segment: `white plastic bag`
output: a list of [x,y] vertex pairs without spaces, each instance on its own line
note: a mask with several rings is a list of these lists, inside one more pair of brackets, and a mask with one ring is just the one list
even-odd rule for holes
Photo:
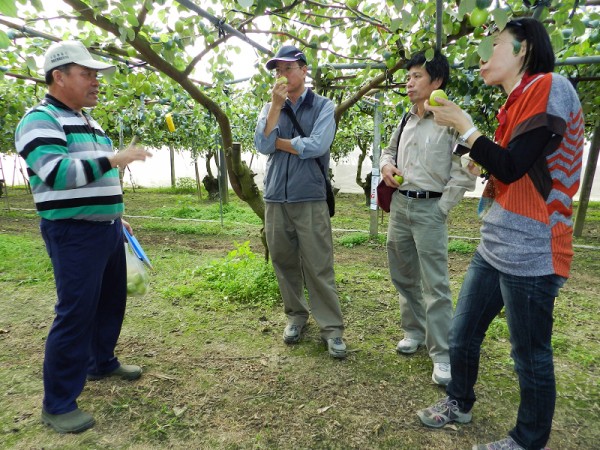
[[133,252],[128,243],[125,243],[126,260],[127,268],[127,294],[130,296],[142,296],[148,291],[149,283],[149,276],[143,263]]

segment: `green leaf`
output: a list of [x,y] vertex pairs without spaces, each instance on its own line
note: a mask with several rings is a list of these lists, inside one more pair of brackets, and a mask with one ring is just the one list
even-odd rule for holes
[[557,52],[564,47],[564,38],[562,32],[561,32],[557,30],[551,34],[550,35],[551,44],[553,49],[555,53]]
[[38,66],[37,68],[37,64],[34,58],[30,56],[26,58],[26,64],[30,71],[33,72],[37,72]]
[[503,30],[508,22],[509,18],[508,12],[505,10],[500,8],[496,8],[491,13],[494,19],[494,21],[499,30]]
[[6,33],[2,30],[0,30],[0,49],[6,49],[10,46],[11,42],[11,41]]
[[485,36],[482,40],[477,49],[477,53],[483,61],[488,61],[493,53],[493,48],[494,36]]
[[582,36],[585,34],[586,28],[584,23],[577,19],[573,19],[571,23],[572,23],[573,28],[573,32],[575,36]]
[[1,13],[7,16],[13,17],[17,17],[17,9],[16,2],[13,0],[0,0],[0,13]]
[[464,0],[460,2],[460,4],[458,10],[459,17],[463,17],[465,14],[469,13],[475,9],[476,5],[476,0]]
[[127,14],[126,19],[127,17],[127,21],[131,26],[135,27],[139,26],[139,22],[136,15],[133,13],[129,13],[131,14]]
[[31,5],[38,11],[42,11],[43,10],[43,6],[41,0],[30,0]]
[[434,49],[432,48],[430,48],[425,51],[425,57],[427,61],[431,61],[433,59],[434,55]]
[[480,58],[479,54],[476,52],[472,52],[467,55],[467,56],[464,61],[464,68],[466,69],[478,66]]

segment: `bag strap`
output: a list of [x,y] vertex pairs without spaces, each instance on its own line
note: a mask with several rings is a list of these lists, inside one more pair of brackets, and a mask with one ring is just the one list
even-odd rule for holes
[[[303,130],[299,122],[298,121],[294,112],[288,103],[284,103],[286,104],[282,107],[282,111],[286,113],[290,119],[294,127],[301,137],[307,137]],[[320,158],[315,158],[315,159],[327,183],[327,177],[325,171],[324,165],[321,163]]]
[[400,140],[402,133],[409,118],[409,113],[405,112],[403,116],[402,117],[400,125],[400,131],[398,136],[398,140],[396,158],[396,168],[398,165],[398,158],[399,152]]
[[303,130],[297,119],[295,114],[291,107],[288,103],[285,103],[282,109],[282,111],[286,113],[292,122],[292,123],[294,127],[301,137],[306,137],[306,135]]

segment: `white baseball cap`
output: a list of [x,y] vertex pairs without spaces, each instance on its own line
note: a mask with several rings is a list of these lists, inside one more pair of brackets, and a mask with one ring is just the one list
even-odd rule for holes
[[88,68],[108,73],[112,73],[116,70],[116,66],[99,61],[93,58],[85,46],[79,41],[63,41],[52,44],[45,53],[44,68],[44,74],[55,68],[65,64],[73,63]]

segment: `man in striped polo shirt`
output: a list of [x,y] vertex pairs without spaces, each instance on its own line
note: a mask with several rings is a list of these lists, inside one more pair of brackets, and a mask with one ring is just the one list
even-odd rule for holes
[[65,41],[52,44],[45,54],[44,69],[49,92],[42,102],[26,113],[16,129],[16,149],[26,161],[37,212],[41,217],[40,229],[53,265],[58,299],[55,308],[56,315],[47,339],[43,369],[44,389],[42,421],[60,433],[81,432],[95,425],[93,416],[78,409],[76,401],[88,379],[95,380],[111,376],[132,380],[141,377],[141,367],[121,364],[114,354],[123,321],[126,304],[126,263],[122,226],[131,231],[130,225],[121,219],[124,207],[118,169],[134,161],[142,161],[152,155],[140,147],[132,146],[121,152],[113,153],[112,143],[96,121],[82,109],[97,105],[99,89],[98,72],[113,73],[115,66],[95,60],[80,41]]

